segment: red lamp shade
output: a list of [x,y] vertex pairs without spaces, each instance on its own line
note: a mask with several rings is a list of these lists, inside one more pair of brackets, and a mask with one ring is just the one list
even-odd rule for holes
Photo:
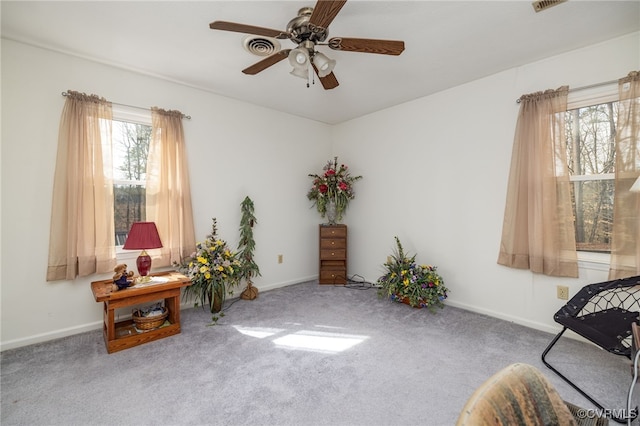
[[142,251],[136,262],[137,268],[140,276],[147,276],[151,268],[151,257],[147,254],[145,250],[159,248],[163,247],[156,226],[154,222],[134,222],[128,234],[127,239],[122,249],[131,250],[142,250]]

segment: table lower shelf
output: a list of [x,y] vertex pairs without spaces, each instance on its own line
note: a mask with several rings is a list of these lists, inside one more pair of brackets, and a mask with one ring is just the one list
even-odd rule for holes
[[108,341],[106,326],[104,327],[103,332],[108,353],[111,353],[130,348],[142,344],[180,333],[181,329],[179,324],[166,323],[158,328],[147,330],[137,330],[132,320],[127,320],[115,324],[115,339]]

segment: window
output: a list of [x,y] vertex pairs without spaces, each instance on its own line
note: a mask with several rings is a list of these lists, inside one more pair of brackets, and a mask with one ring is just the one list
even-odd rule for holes
[[128,113],[118,110],[114,106],[114,119],[112,125],[114,202],[115,245],[120,246],[124,245],[129,230],[133,222],[144,221],[146,217],[145,207],[146,209],[145,186],[147,161],[151,136],[151,116]]
[[[95,273],[112,272],[114,263],[121,257],[115,245],[125,240],[129,224],[136,220],[154,220],[163,239],[163,248],[159,250],[157,266],[168,266],[189,255],[196,246],[187,165],[184,149],[183,115],[180,111],[152,108],[142,114],[137,107],[130,107],[138,111],[128,114],[97,95],[68,91],[61,118],[58,143],[61,154],[57,156],[52,207],[47,281],[69,280]],[[147,166],[164,179],[154,179],[144,176]],[[115,198],[111,186],[106,187],[104,182],[113,182],[114,172],[117,178]],[[115,219],[113,214],[114,198],[119,217]],[[113,143],[114,121],[121,122],[115,125],[116,135]],[[146,199],[151,191],[154,200]],[[114,144],[119,153],[113,155]]]
[[615,161],[615,139],[617,112],[617,102],[609,102],[566,111],[567,157],[572,184],[572,199],[575,221],[576,249],[584,251],[609,252],[613,218],[614,171]]
[[[631,71],[628,76],[612,82],[573,89],[581,93],[583,104],[578,106],[567,86],[523,95],[515,129],[514,144],[498,263],[510,267],[524,269],[550,276],[579,277],[579,267],[599,269],[607,262],[610,279],[623,278],[637,272],[640,265],[638,254],[640,223],[637,219],[638,199],[630,190],[640,173],[640,111],[637,107],[640,100],[640,71]],[[582,94],[594,88],[607,93],[587,98]],[[580,240],[576,251],[576,232]],[[609,182],[613,176],[614,186]]]
[[612,93],[571,102],[565,116],[567,160],[572,186],[572,204],[575,221],[576,248],[580,251],[610,253],[611,234],[613,223],[613,210],[615,167],[615,141],[617,122],[618,104]]

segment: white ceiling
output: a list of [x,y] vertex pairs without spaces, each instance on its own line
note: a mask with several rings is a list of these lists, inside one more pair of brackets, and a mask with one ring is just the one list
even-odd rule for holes
[[[283,30],[301,7],[313,6],[316,0],[276,1],[41,1],[1,1],[1,37],[36,45],[157,76],[232,98],[331,124],[338,123],[547,57],[640,30],[640,1],[608,1],[571,0],[536,14],[530,1],[373,1],[349,0],[329,27],[329,36],[405,40],[405,51],[399,56],[334,51],[323,45],[316,48],[337,61],[334,73],[341,85],[326,92],[319,82],[307,88],[305,80],[289,75],[291,68],[286,59],[254,76],[242,74],[241,70],[263,58],[243,50],[243,34],[209,29],[209,23],[217,19]],[[296,47],[290,40],[281,40],[282,48]]]

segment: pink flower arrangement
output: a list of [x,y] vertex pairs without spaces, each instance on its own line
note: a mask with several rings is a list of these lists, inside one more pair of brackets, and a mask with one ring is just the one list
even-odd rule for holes
[[333,161],[329,160],[323,168],[322,174],[308,174],[309,177],[313,178],[313,183],[311,188],[307,194],[307,198],[313,202],[321,216],[325,217],[328,204],[333,201],[335,203],[337,220],[341,220],[350,200],[355,199],[355,193],[353,189],[353,185],[355,181],[360,180],[363,176],[351,176],[348,167],[344,164],[339,165],[336,156]]

